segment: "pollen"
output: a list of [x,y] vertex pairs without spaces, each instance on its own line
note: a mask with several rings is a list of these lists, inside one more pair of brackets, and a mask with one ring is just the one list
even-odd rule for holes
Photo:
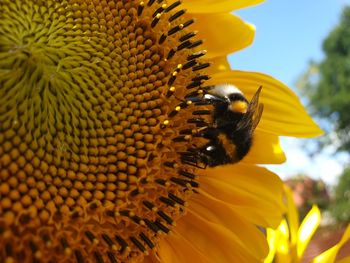
[[229,108],[234,112],[242,113],[243,114],[247,112],[248,106],[247,102],[243,101],[236,101],[232,102]]
[[156,247],[160,235],[169,233],[186,209],[188,199],[199,185],[195,173],[198,168],[191,149],[204,141],[195,133],[209,120],[192,114],[198,106],[187,98],[203,94],[202,84],[208,78],[204,71],[210,64],[201,59],[205,52],[200,50],[201,41],[191,29],[194,20],[185,15],[180,2],[149,1],[41,0],[12,1],[2,0],[0,7],[0,243],[0,262],[139,262]]

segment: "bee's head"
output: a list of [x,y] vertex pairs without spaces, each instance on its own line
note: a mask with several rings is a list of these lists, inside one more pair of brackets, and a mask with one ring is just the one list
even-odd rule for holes
[[234,85],[223,84],[221,85],[212,86],[214,87],[207,93],[206,98],[212,101],[215,101],[216,105],[218,106],[234,113],[240,114],[244,114],[247,112],[248,106],[248,102],[241,90],[235,86]]

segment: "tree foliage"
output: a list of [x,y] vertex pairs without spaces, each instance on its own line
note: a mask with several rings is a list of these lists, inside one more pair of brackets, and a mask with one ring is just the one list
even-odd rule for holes
[[335,194],[333,203],[330,207],[330,211],[332,215],[337,222],[342,222],[346,223],[350,222],[350,167],[346,169],[345,169],[339,178],[337,185],[335,186],[334,193]]
[[[350,149],[350,59],[350,7],[345,7],[340,22],[329,34],[323,43],[323,50],[325,54],[325,58],[319,63],[311,63],[309,69],[299,81],[299,85],[309,98],[311,106],[316,114],[322,118],[325,118],[332,123],[328,126],[335,130],[337,139],[339,139],[339,149],[349,151]],[[334,137],[332,139],[334,144]]]

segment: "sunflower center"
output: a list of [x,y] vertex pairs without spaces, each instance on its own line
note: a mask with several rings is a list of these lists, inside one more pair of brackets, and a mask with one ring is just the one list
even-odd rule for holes
[[132,259],[139,260],[155,246],[160,234],[169,232],[173,223],[183,213],[186,200],[197,186],[193,157],[179,154],[187,152],[199,120],[191,116],[191,102],[184,97],[197,95],[206,76],[199,73],[209,64],[197,61],[205,52],[192,52],[202,42],[194,39],[195,33],[186,29],[193,23],[193,19],[185,19],[179,1],[170,4],[160,1],[108,1],[82,0],[60,1],[4,1],[0,8],[0,241],[5,246],[0,252],[0,260],[15,258],[21,262],[42,259],[67,261],[73,253],[78,263],[94,256],[101,263],[105,257],[111,261]]

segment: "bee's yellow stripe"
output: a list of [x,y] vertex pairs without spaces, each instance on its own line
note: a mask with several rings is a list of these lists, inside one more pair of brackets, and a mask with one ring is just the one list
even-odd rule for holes
[[225,134],[219,134],[218,138],[221,143],[223,146],[225,150],[227,155],[233,160],[231,161],[237,160],[237,156],[236,147],[231,140],[229,140]]

